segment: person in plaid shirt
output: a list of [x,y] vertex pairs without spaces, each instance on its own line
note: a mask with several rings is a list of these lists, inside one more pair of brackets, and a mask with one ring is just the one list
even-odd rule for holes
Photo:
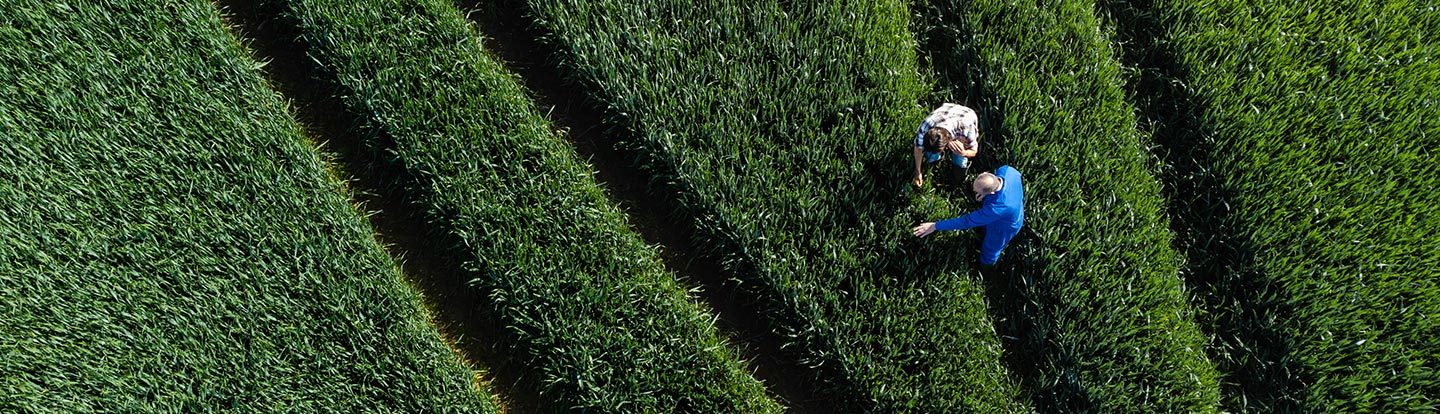
[[958,181],[962,180],[972,158],[978,154],[979,131],[978,126],[978,117],[975,111],[962,105],[951,103],[944,103],[925,118],[918,129],[914,142],[914,151],[915,166],[913,182],[916,187],[923,185],[922,162],[934,162],[947,155],[954,168],[953,172]]

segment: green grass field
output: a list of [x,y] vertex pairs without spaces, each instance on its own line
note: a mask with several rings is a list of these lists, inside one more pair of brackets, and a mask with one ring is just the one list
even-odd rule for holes
[[969,267],[975,256],[953,253],[909,235],[910,226],[939,214],[952,214],[965,205],[934,196],[914,198],[907,188],[910,135],[925,112],[915,104],[927,87],[918,75],[907,10],[901,2],[700,2],[536,2],[528,4],[545,41],[556,49],[561,70],[604,111],[609,126],[676,203],[697,230],[697,242],[764,301],[766,316],[796,360],[810,369],[809,386],[844,410],[863,412],[1025,412],[1029,405],[999,361],[1002,351],[991,324],[981,283]]
[[944,91],[954,101],[971,103],[982,113],[982,167],[1009,164],[1025,175],[1027,229],[1008,250],[997,277],[1008,280],[1016,298],[1008,312],[1013,324],[1000,330],[1020,337],[1015,346],[1023,356],[1037,406],[1044,412],[1216,412],[1219,399],[1218,374],[1204,352],[1205,338],[1196,324],[1178,270],[1182,260],[1173,246],[1154,160],[1146,148],[1147,137],[1136,128],[1134,108],[1126,98],[1122,69],[1088,2],[1058,2],[1045,5],[982,1],[962,3],[936,2],[922,6],[916,26],[928,34],[929,55]]
[[412,198],[425,208],[433,233],[455,244],[476,289],[484,290],[486,307],[507,329],[496,334],[534,376],[530,383],[554,406],[581,412],[718,412],[775,413],[781,410],[713,327],[715,317],[697,304],[664,268],[656,251],[629,228],[626,217],[595,181],[590,168],[544,118],[514,77],[481,49],[479,37],[456,7],[445,1],[323,1],[300,0],[275,3],[298,28],[313,57],[333,79],[348,108],[363,119],[375,160],[394,159],[396,164],[373,166],[400,170]]
[[268,89],[243,48],[229,35],[209,2],[118,1],[74,4],[20,0],[0,6],[0,188],[0,402],[0,411],[32,413],[134,412],[494,412],[488,398],[426,320],[416,294],[402,282],[396,266],[375,241],[373,233],[294,122],[279,95]]
[[1436,93],[1430,86],[1440,75],[1439,17],[1426,3],[1340,1],[1320,8],[1299,4],[1256,5],[1236,1],[1105,3],[1117,16],[1115,24],[1139,39],[1152,39],[1136,53],[1138,95],[1171,97],[1146,112],[1157,126],[1177,194],[1177,222],[1196,259],[1189,270],[1208,309],[1214,352],[1227,377],[1227,409],[1240,412],[1424,412],[1436,409],[1440,386],[1437,368],[1440,292],[1433,277],[1440,258],[1434,218],[1440,202],[1430,183],[1440,172],[1430,156],[1440,134]]
[[[1440,232],[1433,151],[1440,143],[1440,16],[1433,1],[1246,2],[1235,0],[1143,0],[1048,3],[852,1],[509,0],[468,5],[523,20],[544,50],[534,50],[603,121],[599,128],[648,176],[657,205],[677,212],[674,222],[738,289],[734,301],[754,302],[770,327],[795,378],[827,411],[875,413],[1000,412],[1363,413],[1434,412],[1439,394]],[[0,7],[0,412],[498,412],[489,391],[444,342],[433,323],[330,160],[310,142],[247,48],[228,32],[216,4],[193,0],[80,2],[15,0]],[[524,394],[553,412],[796,412],[755,379],[708,309],[661,262],[658,246],[648,246],[573,144],[531,99],[516,74],[482,48],[477,24],[444,0],[262,0],[269,17],[253,34],[266,41],[299,34],[321,93],[342,100],[364,146],[367,187],[391,191],[426,220],[417,236],[445,250],[438,266],[463,277],[497,332],[463,332],[508,354]],[[967,183],[948,182],[936,167],[923,188],[909,187],[911,133],[923,116],[943,100],[971,105],[982,114],[982,153],[972,174],[1009,163],[1026,177],[1026,227],[991,271],[977,268],[978,230],[914,238],[909,227],[975,209]]]

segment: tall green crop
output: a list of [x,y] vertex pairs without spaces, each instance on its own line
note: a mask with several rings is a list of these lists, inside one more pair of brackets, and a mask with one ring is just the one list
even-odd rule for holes
[[363,412],[452,413],[495,412],[485,395],[426,320],[420,303],[346,197],[342,185],[332,179],[275,92],[267,89],[253,61],[227,32],[210,3],[203,1],[149,1],[61,2],[18,0],[0,4],[0,356],[0,412],[47,413],[124,412]]
[[913,200],[907,189],[910,135],[925,112],[915,104],[926,89],[917,73],[913,39],[906,29],[908,11],[900,2],[810,1],[611,1],[528,1],[529,10],[565,74],[603,110],[617,137],[677,202],[706,252],[726,263],[726,271],[760,293],[766,316],[793,357],[810,369],[809,385],[845,410],[856,412],[1024,412],[1028,406],[1000,362],[1002,351],[987,314],[983,287],[969,269],[974,251],[948,251],[909,235],[909,227],[930,216],[955,213],[962,206],[934,196]]
[[465,17],[451,3],[432,0],[295,0],[274,3],[298,30],[309,51],[345,98],[347,108],[363,121],[369,145],[395,164],[373,167],[400,171],[412,199],[425,208],[432,232],[455,246],[453,253],[467,263],[465,274],[489,301],[481,304],[508,329],[495,334],[516,356],[542,398],[554,401],[555,408],[586,412],[641,413],[695,412],[778,413],[782,409],[747,372],[734,347],[724,342],[713,325],[714,316],[698,305],[664,268],[655,250],[630,229],[625,216],[594,179],[592,170],[548,124],[512,74],[487,55]]
[[1205,338],[1195,322],[1177,270],[1182,260],[1174,248],[1154,163],[1125,94],[1121,68],[1089,3],[1069,1],[1038,4],[988,1],[936,2],[924,5],[917,26],[929,33],[930,56],[948,92],[956,101],[973,103],[983,115],[982,165],[1010,164],[1024,175],[1027,229],[1004,254],[1013,257],[1000,271],[1021,299],[1010,312],[1019,352],[1035,362],[1027,383],[1043,412],[1216,412],[1219,400],[1218,374],[1204,352]]
[[1440,17],[1431,1],[1340,1],[1321,4],[1206,1],[1103,3],[1117,13],[1117,26],[1144,39],[1136,59],[1145,75],[1137,86],[1172,100],[1154,103],[1148,114],[1165,134],[1158,136],[1174,169],[1179,222],[1196,258],[1191,270],[1210,309],[1215,344],[1229,383],[1227,405],[1240,412],[1432,412],[1440,394],[1440,340],[1440,289],[1434,276],[1440,265],[1440,239],[1436,238],[1440,197],[1432,190],[1440,165],[1430,158],[1440,139],[1440,95],[1433,86],[1440,78]]

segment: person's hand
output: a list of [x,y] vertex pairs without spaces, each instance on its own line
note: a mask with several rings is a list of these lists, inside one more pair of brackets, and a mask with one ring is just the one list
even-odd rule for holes
[[933,222],[926,222],[917,226],[912,229],[914,236],[923,238],[927,236],[932,233],[936,230],[935,223]]
[[922,174],[917,172],[914,176],[912,180],[913,185],[917,187],[920,187],[923,183],[923,178]]
[[948,144],[949,149],[954,153],[963,155],[965,151],[961,143],[957,140],[950,140]]

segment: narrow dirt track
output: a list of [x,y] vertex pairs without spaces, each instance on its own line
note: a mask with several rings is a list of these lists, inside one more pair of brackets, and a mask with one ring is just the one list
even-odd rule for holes
[[368,218],[377,238],[400,266],[404,279],[421,295],[431,322],[454,352],[476,376],[475,383],[493,396],[500,413],[559,412],[559,407],[549,407],[523,388],[523,373],[506,356],[507,352],[489,337],[504,328],[495,318],[483,312],[477,292],[462,282],[468,278],[457,260],[448,255],[424,232],[425,224],[420,208],[411,205],[394,185],[395,178],[375,166],[373,156],[362,146],[361,137],[352,127],[360,117],[349,112],[331,92],[334,88],[318,78],[315,67],[293,29],[275,21],[275,11],[265,10],[256,0],[220,0],[216,5],[226,14],[227,22],[258,59],[267,63],[262,70],[273,87],[290,100],[298,120],[320,152],[333,155],[330,165],[335,176],[346,181],[360,210],[370,213]]

